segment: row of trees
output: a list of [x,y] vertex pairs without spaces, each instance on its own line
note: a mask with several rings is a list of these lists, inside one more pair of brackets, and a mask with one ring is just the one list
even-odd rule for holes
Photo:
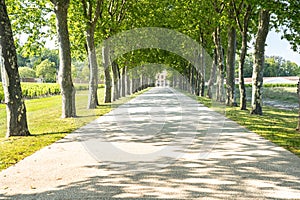
[[43,82],[56,82],[56,74],[55,63],[52,62],[47,59],[45,60],[44,60],[33,69],[29,67],[19,67],[19,70],[20,78],[41,78]]
[[[15,104],[25,108],[20,95],[9,95],[12,90],[19,91],[19,79],[16,55],[12,35],[25,33],[29,35],[27,43],[22,46],[23,51],[33,49],[37,51],[39,46],[43,45],[43,39],[55,32],[53,28],[44,28],[49,24],[56,28],[60,60],[58,77],[62,93],[62,117],[76,117],[75,98],[75,92],[72,79],[71,54],[77,59],[88,59],[89,73],[89,93],[88,108],[93,109],[98,105],[97,95],[98,73],[97,46],[102,42],[123,31],[143,27],[162,27],[175,30],[186,35],[201,44],[201,48],[196,49],[193,53],[193,58],[189,59],[188,45],[184,42],[175,42],[154,34],[155,38],[144,47],[142,43],[149,35],[134,38],[128,42],[135,45],[131,52],[124,52],[114,59],[117,50],[105,44],[101,49],[101,61],[103,65],[106,89],[105,101],[110,103],[121,90],[117,86],[123,74],[132,77],[132,69],[136,66],[140,66],[146,63],[161,63],[171,66],[188,79],[195,89],[195,93],[202,96],[206,95],[219,101],[225,101],[227,105],[233,106],[237,104],[235,100],[235,88],[234,83],[236,62],[238,62],[238,68],[240,93],[240,109],[246,109],[246,95],[244,81],[244,66],[250,39],[254,38],[252,103],[251,114],[262,114],[262,96],[261,92],[264,67],[264,50],[267,34],[271,27],[279,28],[283,27],[284,36],[292,43],[294,50],[299,51],[299,26],[298,19],[300,2],[296,0],[281,0],[275,1],[259,0],[220,0],[206,1],[150,0],[133,1],[125,0],[76,0],[72,1],[66,0],[35,1],[31,0],[23,1],[1,0],[1,42],[4,74],[8,75],[3,77],[3,82],[12,81],[6,88],[6,102],[20,102]],[[9,135],[29,133],[23,120],[13,126],[22,127],[9,130]],[[179,46],[186,46],[186,52],[172,52],[169,48],[165,49],[160,43],[173,46],[173,50]],[[9,118],[16,118],[21,110],[24,116],[24,111],[15,105]],[[209,86],[208,92],[204,92],[204,84],[207,80],[210,86],[217,85],[214,96]],[[6,3],[10,16],[9,20],[7,13]],[[227,85],[224,90],[225,77]],[[10,19],[13,24],[11,29]],[[125,43],[120,48],[126,47]],[[235,60],[237,55],[240,60]],[[137,43],[134,39],[141,41]],[[16,119],[8,119],[12,121]]]
[[[299,76],[300,74],[300,66],[299,66],[295,63],[285,59],[279,56],[266,56],[265,58],[265,62],[263,74],[264,77],[269,77],[290,76]],[[246,57],[245,61],[244,70],[244,77],[250,77],[252,76],[253,68],[253,56],[251,53],[250,55]],[[238,71],[236,68],[236,73],[238,73]]]

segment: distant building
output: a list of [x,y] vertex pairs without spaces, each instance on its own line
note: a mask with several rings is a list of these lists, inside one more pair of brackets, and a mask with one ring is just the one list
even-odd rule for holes
[[41,83],[44,81],[40,78],[20,78],[21,82],[30,82],[37,83]]
[[167,79],[167,72],[168,71],[164,70],[162,72],[157,74],[156,76],[156,80],[155,85],[157,86],[164,87],[169,86],[169,81]]

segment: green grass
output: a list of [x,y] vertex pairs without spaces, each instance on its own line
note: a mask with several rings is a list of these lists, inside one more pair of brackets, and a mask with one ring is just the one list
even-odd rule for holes
[[[61,96],[55,96],[37,99],[27,100],[25,101],[27,109],[28,125],[32,135],[27,137],[15,137],[5,138],[6,126],[6,116],[5,105],[0,104],[0,171],[16,163],[26,157],[32,154],[38,150],[64,137],[69,133],[77,129],[100,116],[110,111],[116,105],[121,104],[135,97],[145,91],[145,90],[128,97],[122,98],[112,104],[101,104],[97,109],[91,110],[86,109],[87,103],[87,91],[78,91],[76,95],[77,118],[61,119]],[[102,87],[99,91],[99,102],[103,102],[103,94],[104,90]]]
[[[268,106],[263,106],[263,116],[255,115],[251,115],[249,110],[243,111],[238,108],[240,107],[226,107],[226,117],[236,122],[247,129],[256,133],[267,139],[272,142],[290,151],[300,157],[300,134],[295,129],[297,124],[298,116],[298,112],[294,111],[283,110]],[[211,100],[207,98],[202,97],[198,97],[198,101],[206,106],[211,107]],[[251,105],[247,105],[249,109]]]
[[263,91],[263,97],[269,99],[283,102],[284,103],[291,103],[295,104],[298,103],[297,88],[295,87],[276,87],[270,88],[264,88]]
[[[295,87],[263,87],[263,98],[266,99],[279,101],[283,103],[291,103],[296,104],[298,103],[297,88]],[[250,102],[251,99],[252,89],[251,87],[246,87],[246,96],[248,101]],[[236,87],[236,99],[238,102],[240,96],[238,87],[237,89]]]

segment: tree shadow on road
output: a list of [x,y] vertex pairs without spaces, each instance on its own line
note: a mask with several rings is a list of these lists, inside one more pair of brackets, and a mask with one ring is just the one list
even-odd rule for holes
[[39,193],[34,193],[34,189],[30,191],[31,194],[19,194],[11,196],[0,194],[0,198],[5,199],[197,199],[201,198],[212,199],[275,199],[298,198],[300,193],[300,159],[292,154],[252,133],[245,133],[244,128],[235,128],[231,122],[227,122],[222,134],[214,148],[207,156],[203,157],[196,151],[199,158],[195,159],[193,152],[201,147],[200,139],[182,153],[190,152],[186,157],[181,158],[167,157],[161,157],[151,161],[132,161],[128,162],[106,161],[104,160],[95,165],[84,166],[84,168],[93,171],[95,175],[85,179],[56,187],[51,190]]

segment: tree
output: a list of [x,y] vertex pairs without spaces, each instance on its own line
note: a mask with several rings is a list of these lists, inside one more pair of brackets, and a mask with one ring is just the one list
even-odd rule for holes
[[17,54],[15,46],[9,17],[8,16],[6,5],[4,0],[0,0],[0,63],[5,100],[7,113],[7,130],[6,137],[15,136],[26,136],[30,135],[28,128],[27,122],[26,109],[22,95],[20,80],[18,69],[17,58]]
[[[97,96],[98,80],[98,66],[95,47],[95,31],[97,23],[102,11],[103,7],[103,0],[97,0],[96,2],[91,0],[85,1],[87,0],[82,0],[83,11],[83,15],[86,23],[86,27],[85,31],[86,35],[86,43],[89,65],[90,73],[89,84],[89,88],[88,109],[92,109],[96,108],[97,105],[99,105]],[[95,7],[94,12],[93,11],[93,7]]]
[[[107,1],[107,8],[108,9],[104,10],[105,15],[100,19],[104,20],[104,22],[105,26],[101,27],[101,35],[102,33],[104,39],[106,39],[115,34],[122,28],[122,23],[125,18],[127,10],[129,7],[128,3],[130,3],[126,0],[109,0],[111,1]],[[120,75],[115,73],[121,72],[120,71],[118,64],[113,61],[115,60],[110,60],[109,53],[110,50],[109,47],[103,47],[102,52],[105,79],[105,97],[104,102],[107,103],[111,102],[112,98],[112,86],[114,90],[114,99],[116,96],[116,94],[119,94],[118,79]],[[111,77],[110,73],[109,62],[112,66],[113,80],[113,82],[111,81]]]
[[271,12],[267,9],[262,8],[259,13],[259,22],[258,29],[255,42],[254,51],[254,62],[252,80],[252,107],[251,114],[256,114],[261,115],[263,114],[262,109],[263,104],[262,99],[262,91],[261,91],[263,84],[263,74],[264,60],[265,44],[268,32],[269,32],[270,13]]
[[208,83],[207,90],[207,94],[208,98],[212,99],[213,95],[213,93],[212,95],[213,85],[215,81],[215,76],[217,68],[217,64],[218,60],[216,50],[215,48],[213,56],[212,68],[211,66],[210,77]]
[[244,71],[245,61],[247,53],[247,46],[248,34],[249,24],[251,19],[251,15],[253,11],[253,9],[252,5],[248,2],[246,4],[243,0],[238,6],[236,1],[232,0],[232,3],[235,15],[236,22],[238,26],[238,29],[241,35],[242,40],[241,45],[240,52],[239,56],[240,58],[238,66],[239,70],[238,72],[239,76],[239,81],[240,101],[240,108],[241,110],[245,110],[247,109],[246,100],[246,89],[244,81],[244,77],[245,77]]
[[111,91],[112,87],[112,83],[111,79],[110,70],[109,66],[110,66],[109,52],[109,48],[108,46],[104,46],[102,49],[102,61],[104,69],[105,85],[105,90],[104,103],[110,103],[112,100],[112,95]]
[[277,24],[275,24],[276,29],[277,28],[279,27],[276,25],[281,25],[281,29],[283,29],[284,35],[283,33],[283,38],[287,39],[290,43],[292,45],[292,49],[297,52],[300,53],[300,33],[299,35],[300,29],[299,18],[300,12],[300,8],[299,10],[300,5],[300,1],[298,0],[290,0],[287,2],[283,2],[280,7],[278,5],[278,9],[274,10],[277,15],[278,24]]
[[283,58],[279,56],[266,56],[265,60],[264,73],[264,77],[269,77],[288,76],[295,76],[299,75],[300,71],[300,69],[298,65],[297,64]]
[[55,82],[56,80],[56,74],[55,63],[52,62],[47,59],[43,61],[38,65],[36,67],[36,76],[43,79],[43,81],[48,82]]
[[234,14],[233,3],[230,3],[230,7],[228,12],[229,25],[227,34],[228,42],[227,52],[226,61],[226,86],[227,92],[226,105],[231,106],[237,106],[236,102],[235,101],[235,65],[236,57],[235,59],[236,51],[236,29],[234,23],[235,17],[234,19]]
[[[21,54],[26,57],[30,55],[36,55],[40,53],[45,44],[46,40],[49,36],[50,30],[48,27],[49,23],[48,24],[49,14],[52,11],[49,6],[49,2],[44,0],[25,0],[19,1],[7,0],[6,3],[7,3],[8,11],[10,15],[12,25],[12,29],[14,33],[15,37],[15,43],[17,46],[17,52]],[[25,40],[20,40],[20,36],[23,36],[26,35],[27,39]]]
[[214,2],[214,6],[215,14],[217,17],[215,28],[213,35],[213,39],[216,51],[215,51],[217,58],[217,64],[216,62],[217,68],[217,83],[216,96],[216,100],[221,102],[225,101],[224,79],[225,74],[224,69],[224,53],[222,37],[222,31],[221,22],[223,18],[224,17],[222,17],[225,6],[225,2],[216,0]]
[[32,68],[26,67],[19,67],[19,72],[20,78],[34,78],[36,77],[36,73]]
[[55,69],[58,70],[59,68],[59,58],[58,51],[59,50],[55,49],[42,48],[41,51],[40,56],[41,60],[45,60],[47,59],[55,64]]
[[56,16],[56,24],[58,40],[59,45],[60,63],[58,78],[59,83],[61,88],[62,100],[62,118],[76,117],[75,96],[75,88],[72,81],[71,72],[71,57],[70,44],[68,28],[68,9],[70,0],[51,0],[54,7],[54,11]]
[[217,64],[217,93],[216,95],[217,101],[223,102],[225,98],[224,83],[224,56],[223,49],[221,41],[221,29],[219,25],[215,30],[213,36],[215,45],[217,61],[216,66]]

